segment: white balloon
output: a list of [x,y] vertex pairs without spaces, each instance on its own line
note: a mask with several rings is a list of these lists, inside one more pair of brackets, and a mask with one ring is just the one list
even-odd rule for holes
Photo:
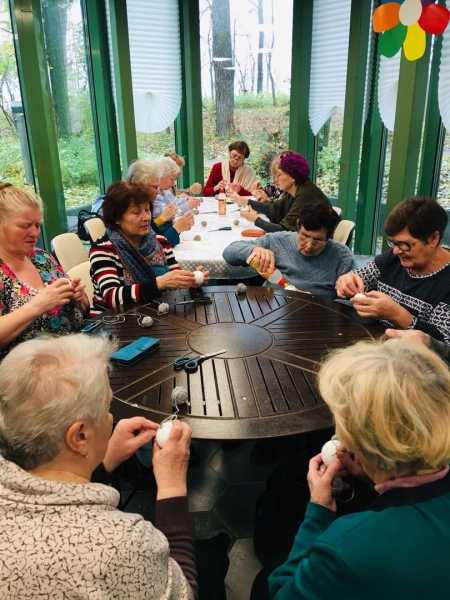
[[162,449],[167,442],[170,436],[173,424],[173,421],[167,421],[162,423],[156,434],[156,442]]
[[400,7],[399,14],[399,19],[402,24],[406,26],[412,25],[413,23],[417,22],[421,15],[422,11],[422,5],[420,0],[405,0]]
[[332,463],[337,456],[336,452],[340,445],[340,441],[336,439],[331,439],[324,444],[321,450],[321,454],[322,462],[327,466]]
[[201,271],[196,270],[193,273],[196,285],[202,285],[204,281],[204,273]]

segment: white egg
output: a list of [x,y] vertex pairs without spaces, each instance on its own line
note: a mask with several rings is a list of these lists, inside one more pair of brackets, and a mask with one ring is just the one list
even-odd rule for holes
[[357,301],[361,301],[365,299],[366,297],[367,296],[363,293],[356,293],[353,297],[353,299]]
[[173,424],[173,421],[167,421],[162,423],[156,434],[156,442],[162,449],[167,442],[170,436]]
[[196,285],[202,285],[204,281],[204,274],[202,271],[198,271],[198,270],[193,272],[194,277]]
[[170,307],[168,303],[163,302],[158,305],[158,314],[161,315],[167,314],[169,311]]
[[140,323],[142,327],[150,327],[153,325],[154,321],[152,317],[150,316],[145,316],[141,319]]
[[238,294],[242,294],[246,293],[247,289],[247,288],[246,284],[242,283],[238,283],[236,287],[236,290]]
[[322,462],[326,465],[330,465],[337,456],[336,452],[340,445],[340,441],[336,439],[331,439],[324,444],[321,450],[321,454]]

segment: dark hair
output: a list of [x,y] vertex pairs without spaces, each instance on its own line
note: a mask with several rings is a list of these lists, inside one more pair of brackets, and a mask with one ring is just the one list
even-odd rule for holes
[[328,239],[332,236],[338,222],[339,222],[340,218],[336,211],[329,205],[321,201],[320,201],[305,205],[300,211],[297,226],[298,231],[302,225],[307,231],[313,231],[325,228]]
[[147,203],[151,204],[152,199],[147,189],[141,186],[124,181],[120,181],[112,184],[107,190],[102,208],[103,212],[103,219],[107,227],[114,227],[128,209],[131,204],[141,205]]
[[250,149],[248,145],[245,141],[235,141],[228,146],[228,151],[230,152],[233,150],[235,150],[241,154],[246,158],[248,158],[250,154]]
[[304,183],[309,178],[309,165],[304,156],[294,151],[286,151],[280,154],[280,169],[292,177],[297,185]]
[[407,228],[413,237],[426,242],[433,233],[437,231],[441,240],[448,221],[447,213],[434,199],[427,197],[417,197],[407,198],[395,206],[386,219],[384,227],[385,233],[389,236],[394,236],[404,229]]

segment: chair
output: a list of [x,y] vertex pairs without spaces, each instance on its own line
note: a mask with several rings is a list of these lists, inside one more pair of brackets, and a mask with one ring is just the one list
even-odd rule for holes
[[71,278],[79,277],[86,288],[86,292],[90,302],[92,305],[92,300],[94,292],[93,285],[90,275],[90,262],[91,261],[87,260],[73,267],[67,271],[67,275]]
[[88,260],[88,252],[77,235],[71,232],[70,232],[57,235],[52,241],[52,248],[61,266],[66,273],[75,266]]
[[94,217],[89,219],[84,223],[84,227],[91,239],[91,241],[95,243],[96,241],[104,236],[106,232],[106,228],[104,222],[98,217]]
[[356,224],[352,221],[343,219],[339,222],[335,230],[333,235],[333,239],[341,243],[348,245],[350,244],[353,232]]

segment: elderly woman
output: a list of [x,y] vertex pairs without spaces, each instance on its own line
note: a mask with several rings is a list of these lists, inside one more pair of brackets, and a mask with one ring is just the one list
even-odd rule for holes
[[242,196],[250,196],[250,190],[256,183],[256,177],[252,169],[247,165],[245,165],[245,159],[249,157],[250,153],[250,149],[246,142],[242,141],[235,141],[228,146],[229,158],[213,165],[203,189],[203,196],[213,196],[218,193],[223,192],[237,193]]
[[[344,598],[348,600],[396,600],[400,598],[420,598],[447,599],[450,586],[448,562],[450,543],[448,523],[450,519],[450,376],[447,366],[425,346],[412,345],[403,340],[389,340],[382,343],[362,342],[332,354],[322,367],[319,376],[319,388],[335,419],[337,436],[343,445],[338,457],[328,467],[323,464],[320,454],[310,460],[308,477],[311,499],[287,561],[269,577],[270,598],[280,600]],[[343,463],[354,470],[356,465],[373,481],[378,497],[366,511],[336,518],[336,503],[332,494],[332,481]],[[354,453],[355,463],[348,453]]]
[[260,182],[257,182],[251,191],[256,200],[260,202],[271,202],[277,199],[283,193],[277,184],[278,175],[280,164],[281,153],[271,153],[268,157],[269,169],[271,181],[267,185],[263,187]]
[[450,251],[441,246],[441,239],[447,223],[447,213],[434,199],[421,197],[412,197],[398,204],[390,213],[385,224],[385,231],[390,249],[362,267],[340,277],[337,281],[336,288],[339,296],[352,298],[352,304],[360,316],[379,319],[389,326],[394,325],[401,329],[415,328],[423,331],[438,339],[448,343],[450,339]]
[[179,269],[172,252],[163,239],[157,237],[150,226],[151,219],[150,196],[147,189],[124,181],[111,185],[106,194],[103,206],[103,219],[108,229],[105,237],[93,244],[90,251],[91,275],[94,287],[93,310],[94,315],[107,309],[119,309],[127,303],[149,301],[156,299],[164,289],[196,287],[194,273]]
[[0,357],[6,354],[13,345],[44,332],[59,333],[67,333],[80,330],[83,319],[83,313],[89,309],[89,301],[79,278],[69,279],[51,255],[36,246],[39,238],[42,219],[42,203],[40,198],[26,188],[19,188],[7,183],[0,183]]
[[[173,247],[181,241],[179,236],[181,232],[190,230],[193,225],[193,215],[189,212],[176,218],[177,208],[176,202],[172,201],[159,208],[161,209],[158,216],[153,215],[151,225],[156,234],[164,235]],[[161,180],[161,169],[159,161],[141,160],[137,160],[130,165],[128,172],[128,182],[147,188],[152,204],[152,209],[160,190]],[[174,180],[170,178],[170,183]],[[166,184],[165,179],[162,183]]]
[[108,360],[113,346],[105,337],[78,335],[31,340],[13,349],[0,365],[0,387],[2,391],[0,411],[0,528],[2,543],[2,569],[0,579],[0,597],[28,599],[44,598],[116,598],[186,600],[193,598],[195,589],[195,568],[186,495],[186,475],[189,451],[190,429],[184,422],[175,423],[168,441],[162,449],[154,444],[153,469],[157,484],[156,525],[161,531],[138,515],[118,511],[119,493],[111,487],[91,482],[92,473],[102,462],[105,469],[113,469],[141,445],[154,438],[158,426],[146,419],[136,418],[119,422],[111,438],[112,418],[109,409],[112,394],[108,379]]
[[163,211],[166,206],[175,203],[177,210],[177,214],[182,215],[193,209],[198,207],[200,203],[199,199],[182,195],[177,197],[175,191],[177,178],[180,176],[181,170],[177,163],[170,157],[164,157],[158,161],[160,176],[159,192],[156,197],[153,203],[153,215],[155,220]]
[[[283,192],[280,197],[271,203],[266,203],[250,200],[247,206],[241,212],[242,216],[267,232],[282,231],[296,231],[300,210],[308,204],[324,203],[328,206],[331,206],[327,198],[319,188],[308,179],[309,171],[309,165],[305,158],[296,152],[289,151],[281,153],[280,162],[277,178],[277,185]],[[260,214],[266,215],[270,220],[269,222],[261,218]],[[247,203],[244,199],[241,204]]]

